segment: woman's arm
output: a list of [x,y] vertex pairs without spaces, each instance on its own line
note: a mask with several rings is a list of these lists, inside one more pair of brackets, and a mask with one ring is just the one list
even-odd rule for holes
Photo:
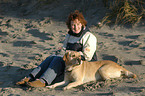
[[96,38],[92,33],[88,32],[82,37],[81,41],[83,45],[83,53],[82,51],[84,58],[85,56],[85,60],[90,61],[92,58],[96,50],[97,40]]
[[69,34],[67,34],[63,43],[63,49],[65,50],[67,46],[67,43],[69,38]]

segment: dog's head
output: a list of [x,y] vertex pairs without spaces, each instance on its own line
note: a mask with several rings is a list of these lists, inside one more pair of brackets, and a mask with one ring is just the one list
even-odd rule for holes
[[66,52],[63,58],[63,59],[65,62],[66,67],[66,71],[72,71],[73,69],[81,64],[81,54],[79,52],[73,51],[69,51],[67,52]]

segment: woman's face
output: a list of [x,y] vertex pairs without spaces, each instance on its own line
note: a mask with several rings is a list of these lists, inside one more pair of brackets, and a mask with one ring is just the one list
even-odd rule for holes
[[78,34],[81,30],[82,29],[82,25],[80,21],[77,19],[73,20],[75,21],[71,21],[71,29],[74,33]]

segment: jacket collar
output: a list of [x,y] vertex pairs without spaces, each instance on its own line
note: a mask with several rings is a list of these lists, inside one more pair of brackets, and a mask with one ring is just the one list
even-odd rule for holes
[[81,31],[77,34],[75,33],[71,30],[68,31],[68,34],[76,37],[79,37],[86,33],[88,30],[86,30],[87,28],[86,27],[82,27]]

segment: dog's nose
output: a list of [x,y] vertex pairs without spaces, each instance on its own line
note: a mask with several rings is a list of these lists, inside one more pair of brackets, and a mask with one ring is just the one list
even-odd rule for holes
[[70,72],[72,71],[66,70],[65,69],[65,73]]
[[66,67],[65,70],[65,72],[71,72],[73,70],[69,67]]

